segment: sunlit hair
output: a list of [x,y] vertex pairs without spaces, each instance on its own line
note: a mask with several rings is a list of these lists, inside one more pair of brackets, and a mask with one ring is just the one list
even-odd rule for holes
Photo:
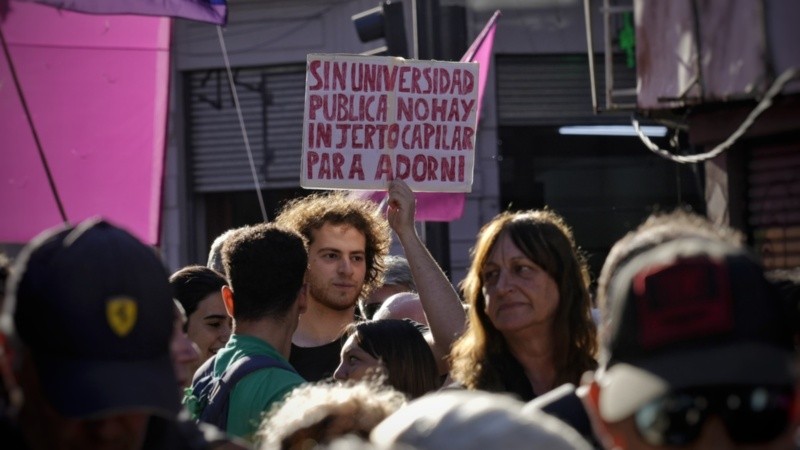
[[359,347],[383,364],[387,383],[399,391],[404,393],[412,399],[423,395],[440,387],[440,381],[437,367],[433,353],[418,326],[410,320],[392,319],[361,322],[350,324],[347,329],[347,335],[355,335],[354,340]]
[[382,284],[387,285],[399,285],[411,292],[416,292],[417,290],[409,264],[406,258],[398,255],[387,255],[384,259],[385,270]]
[[224,273],[224,268],[222,260],[222,247],[226,239],[234,234],[239,228],[234,228],[227,230],[215,238],[210,247],[209,253],[206,266],[220,273]]
[[520,212],[503,212],[481,228],[475,247],[471,250],[472,262],[467,275],[461,286],[469,306],[469,322],[464,335],[455,343],[451,356],[451,376],[470,389],[503,391],[511,389],[503,383],[503,375],[521,371],[519,364],[513,356],[503,335],[494,326],[485,311],[482,271],[491,253],[501,236],[507,235],[523,254],[550,275],[558,286],[559,298],[553,325],[553,355],[556,374],[554,387],[567,382],[577,384],[584,372],[595,368],[597,347],[596,329],[591,316],[591,302],[588,290],[589,276],[585,259],[576,246],[571,230],[561,216],[549,210],[533,210]]
[[5,295],[6,280],[8,279],[11,271],[11,261],[6,257],[4,253],[0,252],[0,311],[2,311],[2,306],[4,301]]
[[375,426],[406,403],[406,396],[388,386],[382,385],[375,381],[360,381],[334,384],[325,383],[307,384],[295,389],[281,402],[275,405],[265,417],[258,431],[261,450],[292,449],[306,449],[330,443],[337,438],[348,434],[352,434],[366,439]]
[[376,204],[371,201],[349,197],[346,193],[339,191],[329,191],[291,200],[283,207],[275,222],[279,225],[295,230],[304,236],[310,245],[314,243],[312,231],[320,229],[324,224],[339,225],[345,224],[353,227],[365,236],[366,245],[365,252],[366,274],[361,296],[365,296],[380,282],[384,267],[383,259],[388,253],[391,238],[388,223],[379,213]]

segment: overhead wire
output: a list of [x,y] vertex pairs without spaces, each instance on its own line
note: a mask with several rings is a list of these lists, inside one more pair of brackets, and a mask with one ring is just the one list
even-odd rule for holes
[[790,67],[778,76],[760,101],[739,126],[729,137],[709,151],[704,153],[693,155],[676,155],[668,150],[662,149],[649,138],[641,129],[637,117],[631,117],[632,125],[636,133],[647,149],[659,156],[681,164],[691,164],[705,161],[713,158],[725,151],[738,141],[750,128],[761,114],[772,106],[774,98],[779,94],[787,83],[800,75],[800,71],[795,67]]
[[269,221],[261,191],[261,187],[255,165],[251,147],[242,112],[228,54],[221,26],[217,25],[217,31],[219,40],[234,104],[236,111],[245,147],[247,154],[255,188],[261,212],[264,222]]

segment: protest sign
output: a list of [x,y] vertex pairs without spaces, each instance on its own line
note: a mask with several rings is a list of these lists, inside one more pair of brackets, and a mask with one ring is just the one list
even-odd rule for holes
[[332,54],[310,54],[307,59],[301,183],[303,188],[340,189],[385,189],[391,179],[404,179],[413,190],[423,192],[470,192],[474,167],[479,83],[477,63],[405,60],[401,58]]

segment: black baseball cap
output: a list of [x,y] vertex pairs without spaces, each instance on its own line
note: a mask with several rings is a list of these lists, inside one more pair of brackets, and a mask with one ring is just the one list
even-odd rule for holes
[[59,227],[45,232],[33,239],[21,252],[9,285],[9,295],[3,313],[3,328],[24,343],[33,359],[44,396],[58,412],[67,417],[89,417],[130,410],[148,410],[158,414],[175,417],[180,407],[176,379],[169,352],[174,317],[172,295],[167,272],[155,251],[124,230],[100,219],[91,219],[74,226]]
[[692,237],[677,239],[658,246],[634,258],[619,269],[609,287],[610,322],[607,329],[606,362],[596,377],[603,387],[600,399],[600,413],[604,419],[613,422],[627,418],[646,402],[671,390],[690,387],[716,385],[794,385],[795,377],[792,333],[779,294],[765,278],[762,267],[747,250],[712,239]]

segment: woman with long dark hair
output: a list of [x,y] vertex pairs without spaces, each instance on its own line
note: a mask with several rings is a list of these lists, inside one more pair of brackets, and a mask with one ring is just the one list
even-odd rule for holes
[[451,356],[451,377],[467,388],[513,393],[523,400],[529,400],[564,383],[578,384],[583,373],[596,367],[596,330],[591,314],[588,271],[585,260],[577,248],[571,230],[561,216],[549,210],[501,213],[482,228],[472,252],[472,264],[462,286],[469,307],[469,319],[466,331],[455,344]]
[[412,399],[434,390],[440,386],[437,366],[431,349],[417,325],[409,320],[386,319],[386,320],[369,321],[351,324],[347,330],[348,337],[342,349],[340,363],[334,374],[334,378],[343,381],[351,380],[356,381],[371,377],[385,377],[385,383],[402,392]]

